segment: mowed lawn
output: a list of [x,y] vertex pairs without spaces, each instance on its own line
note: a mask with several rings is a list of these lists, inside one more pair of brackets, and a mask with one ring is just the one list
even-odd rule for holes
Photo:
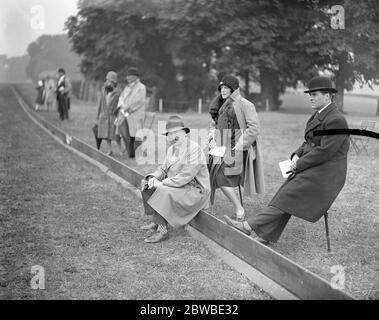
[[[344,290],[361,299],[378,299],[378,225],[379,203],[378,191],[379,185],[379,140],[368,139],[369,156],[362,152],[358,156],[352,148],[349,153],[348,172],[345,187],[329,211],[329,225],[331,236],[332,253],[327,253],[324,223],[323,218],[314,224],[292,217],[278,243],[270,247],[328,280],[335,278],[334,266],[343,266],[345,278]],[[266,193],[245,200],[245,209],[250,216],[263,208],[269,201],[283,181],[277,162],[284,160],[302,143],[305,124],[312,112],[305,95],[284,95],[282,111],[278,112],[259,112],[261,124],[261,136],[264,158]],[[91,129],[96,120],[97,107],[92,103],[74,101],[70,113],[70,120],[66,122],[59,121],[57,113],[42,111],[38,113],[72,135],[94,146],[94,140]],[[379,117],[375,117],[376,101],[372,99],[346,96],[345,101],[348,122],[350,127],[358,128],[362,120],[371,120],[379,123]],[[200,114],[190,112],[180,114],[189,128],[208,129],[210,117],[207,113]],[[219,217],[225,214],[232,214],[232,206],[219,190],[216,197],[214,210]],[[133,160],[117,156],[115,157],[142,173],[148,173],[158,165],[148,164],[140,165]],[[29,85],[17,85],[25,98],[32,103],[35,96],[34,89]],[[166,121],[171,113],[157,114],[152,128],[156,133],[158,121]],[[379,132],[379,124],[377,124],[374,131]],[[101,150],[107,151],[104,144]]]

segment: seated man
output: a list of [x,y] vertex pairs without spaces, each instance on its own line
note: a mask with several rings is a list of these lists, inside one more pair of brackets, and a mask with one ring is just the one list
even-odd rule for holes
[[171,116],[166,125],[166,132],[164,133],[167,137],[168,142],[172,144],[167,151],[166,157],[163,163],[154,173],[148,174],[142,182],[142,196],[146,215],[153,215],[153,223],[141,227],[141,229],[156,229],[156,233],[145,239],[145,242],[154,243],[161,241],[168,238],[168,232],[167,227],[169,223],[174,228],[183,226],[190,222],[197,214],[200,210],[204,208],[209,200],[210,190],[209,176],[205,156],[199,145],[193,141],[189,139],[187,135],[190,129],[185,127],[183,122],[179,116]]
[[333,203],[344,185],[347,171],[347,155],[349,147],[349,135],[337,135],[315,136],[313,132],[317,130],[340,129],[348,129],[346,118],[341,114],[332,100],[332,94],[337,92],[329,78],[323,77],[315,77],[310,81],[309,88],[305,93],[309,93],[312,107],[316,111],[307,122],[305,130],[305,141],[291,156],[291,174],[277,192],[265,210],[252,216],[246,221],[240,222],[225,216],[225,222],[249,235],[253,230],[258,236],[257,240],[264,242],[277,242],[289,219],[293,215],[311,222],[316,222],[324,215]]

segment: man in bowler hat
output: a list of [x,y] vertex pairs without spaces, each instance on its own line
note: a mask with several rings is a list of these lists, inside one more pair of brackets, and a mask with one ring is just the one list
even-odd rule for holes
[[311,222],[316,222],[327,212],[344,186],[347,170],[347,155],[349,148],[349,135],[339,135],[315,136],[314,131],[318,130],[341,129],[348,129],[346,120],[332,100],[332,95],[337,92],[329,78],[318,76],[311,79],[308,90],[303,92],[309,93],[312,109],[315,111],[306,124],[303,144],[291,154],[291,174],[279,189],[266,208],[262,211],[241,222],[224,216],[227,223],[247,234],[253,234],[260,242],[277,242],[285,227],[292,215]]

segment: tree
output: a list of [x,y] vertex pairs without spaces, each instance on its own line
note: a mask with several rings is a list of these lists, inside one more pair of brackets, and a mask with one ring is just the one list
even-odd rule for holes
[[67,74],[69,74],[72,79],[80,79],[81,77],[79,70],[80,57],[78,55],[71,51],[71,46],[66,35],[54,35],[53,36],[47,35],[40,36],[37,40],[29,44],[27,49],[30,59],[25,71],[29,77],[35,81],[38,80],[40,73],[47,70],[55,71],[60,67],[64,68]]
[[298,55],[302,56],[312,62],[313,66],[313,70],[328,71],[333,74],[337,90],[336,103],[340,110],[343,110],[343,104],[344,90],[351,90],[356,82],[363,84],[377,84],[379,79],[378,59],[379,53],[379,12],[377,9],[377,2],[373,0],[362,1],[344,0],[341,4],[344,9],[344,18],[345,22],[343,28],[333,29],[332,20],[335,13],[331,9],[334,1],[318,1],[315,5],[315,12],[318,12],[317,18],[314,22],[313,26],[305,31],[303,37],[299,38],[296,44]]
[[66,24],[68,35],[75,51],[83,56],[81,70],[88,78],[102,80],[107,71],[116,70],[122,78],[129,66],[138,66],[143,76],[143,81],[149,86],[155,85],[164,99],[175,99],[178,95],[178,88],[176,76],[176,70],[170,44],[170,35],[163,33],[161,25],[163,12],[169,8],[170,1],[162,2],[151,0],[120,1],[115,0],[93,5],[87,1],[80,1],[78,14],[69,18]]

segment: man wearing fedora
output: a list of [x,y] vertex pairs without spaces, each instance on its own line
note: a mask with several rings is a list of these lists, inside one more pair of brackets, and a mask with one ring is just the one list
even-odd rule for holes
[[124,89],[119,99],[118,103],[119,113],[115,123],[116,125],[116,133],[120,135],[123,138],[128,155],[131,159],[135,157],[135,150],[141,142],[139,141],[135,142],[136,133],[143,128],[143,124],[145,116],[146,100],[146,88],[139,78],[139,72],[137,68],[132,67],[127,70],[126,78],[128,83]]
[[315,111],[306,124],[304,142],[291,156],[291,174],[279,189],[265,210],[252,216],[246,221],[238,221],[225,216],[226,222],[234,227],[247,234],[254,232],[258,240],[264,242],[277,242],[281,234],[292,215],[311,222],[316,222],[324,215],[331,206],[343,187],[345,182],[347,170],[347,155],[349,147],[349,135],[339,135],[315,136],[314,131],[318,130],[341,129],[348,129],[347,120],[340,112],[332,100],[332,95],[337,92],[329,78],[322,76],[318,76],[311,79],[308,90],[303,92],[309,93],[311,105]]
[[112,155],[111,141],[115,139],[119,147],[120,152],[121,154],[121,143],[120,139],[116,139],[115,131],[115,127],[114,123],[117,115],[117,107],[120,94],[121,93],[118,87],[117,73],[113,71],[109,71],[106,76],[105,82],[101,90],[101,93],[99,101],[97,117],[97,123],[98,127],[97,132],[97,138],[102,139],[106,141],[108,145],[108,150],[107,154]]
[[68,121],[69,116],[68,111],[70,108],[70,94],[72,87],[70,79],[66,76],[65,71],[63,68],[59,68],[58,71],[58,79],[56,91],[57,95],[58,110],[60,119],[61,120],[67,119]]
[[187,137],[190,129],[184,126],[182,119],[178,116],[171,116],[166,124],[166,134],[168,143],[172,145],[167,150],[166,157],[163,163],[155,172],[148,174],[142,182],[142,195],[145,213],[152,216],[153,222],[140,228],[144,230],[154,230],[155,232],[149,237],[145,239],[145,242],[152,243],[156,243],[168,238],[168,224],[175,228],[183,226],[190,222],[197,214],[200,210],[204,208],[209,200],[210,190],[209,173],[208,173],[206,157],[199,145]]

